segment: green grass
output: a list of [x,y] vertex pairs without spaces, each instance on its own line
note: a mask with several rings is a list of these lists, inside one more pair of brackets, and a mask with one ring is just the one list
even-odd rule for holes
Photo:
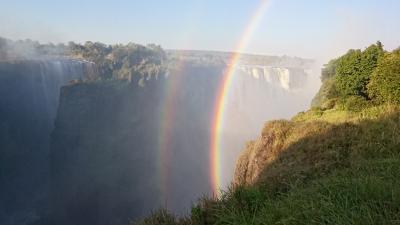
[[234,185],[217,199],[201,199],[192,209],[192,213],[186,218],[177,219],[164,211],[154,214],[139,224],[305,224],[400,224],[400,107],[389,105],[369,106],[357,111],[345,110],[338,107],[328,110],[315,109],[299,114],[289,121],[281,120],[267,123],[259,139],[250,142],[240,158],[237,166]]
[[[216,202],[213,208],[209,209],[213,219],[209,224],[316,224],[400,224],[400,189],[399,184],[400,160],[383,160],[377,161],[364,162],[353,167],[340,171],[336,171],[328,176],[314,180],[307,185],[293,186],[290,191],[272,194],[268,194],[260,187],[237,188]],[[205,224],[199,222],[198,218],[192,218],[193,224]]]

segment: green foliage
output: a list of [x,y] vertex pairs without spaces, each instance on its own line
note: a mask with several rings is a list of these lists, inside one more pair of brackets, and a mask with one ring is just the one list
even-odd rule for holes
[[362,54],[360,50],[350,50],[345,55],[340,58],[338,65],[336,79],[336,85],[339,91],[342,96],[353,95],[361,95],[366,81],[367,81],[367,77],[362,73],[360,68],[361,60],[361,54]]
[[331,174],[319,180],[312,182],[305,187],[299,187],[288,193],[283,194],[277,198],[267,202],[266,206],[256,217],[260,218],[255,224],[366,224],[396,224],[400,217],[398,213],[400,196],[400,191],[398,178],[399,166],[399,160],[384,160],[378,161],[363,162],[355,166],[345,170]]
[[393,51],[395,52],[385,54],[385,56],[380,60],[376,69],[372,75],[371,80],[367,87],[370,98],[374,99],[380,102],[400,103],[400,51]]
[[37,59],[41,57],[64,58],[70,58],[89,61],[95,63],[95,71],[88,74],[87,80],[93,81],[100,80],[127,80],[131,82],[137,83],[142,80],[141,84],[144,85],[146,80],[164,73],[166,69],[165,63],[167,56],[163,49],[159,46],[154,44],[150,44],[146,46],[130,43],[124,45],[120,44],[114,45],[108,45],[98,42],[86,42],[82,45],[70,41],[67,45],[61,44],[55,45],[51,43],[45,44],[41,44],[36,41],[28,40],[13,41],[6,39],[0,37],[0,60],[11,60],[31,58]]
[[346,54],[340,58],[336,70],[336,86],[338,90],[342,96],[357,95],[367,97],[367,89],[366,87],[368,83],[372,73],[377,65],[379,59],[384,53],[382,46],[379,41],[377,44],[369,46],[368,48],[363,51],[359,50],[351,50]]
[[336,99],[342,99],[342,103],[347,98],[351,96],[359,96],[367,99],[376,95],[375,92],[371,94],[367,87],[370,81],[372,75],[377,67],[380,60],[385,54],[382,44],[378,41],[377,43],[370,46],[363,51],[359,50],[350,50],[344,55],[336,59],[331,60],[327,65],[326,63],[321,71],[321,78],[322,84],[320,89],[312,101],[312,107],[320,107],[324,109],[331,109],[335,107],[332,103],[341,102]]
[[171,214],[166,210],[165,209],[161,209],[159,210],[154,212],[148,217],[139,222],[133,223],[131,224],[142,225],[168,225],[183,224],[183,220],[180,220],[176,218],[177,217]]
[[[259,199],[261,200],[266,198],[263,205],[248,218],[243,217],[250,211],[232,211],[219,214],[219,219],[212,224],[291,224],[295,225],[302,224],[306,225],[311,224],[358,224],[362,225],[367,224],[397,224],[400,218],[398,212],[400,209],[400,191],[399,184],[400,160],[381,160],[365,162],[352,166],[351,168],[335,172],[320,179],[311,182],[305,186],[294,187],[291,191],[274,196],[267,196]],[[251,192],[251,189],[244,188],[244,191]]]
[[373,104],[371,102],[360,96],[352,95],[354,96],[348,96],[347,98],[343,98],[338,101],[337,102],[338,108],[342,109],[343,110],[359,112]]
[[67,51],[70,56],[90,61],[95,63],[97,68],[98,73],[94,74],[94,77],[90,77],[91,80],[105,80],[109,79],[126,80],[144,85],[144,80],[154,76],[157,76],[165,71],[164,61],[166,60],[166,55],[161,47],[153,44],[146,46],[130,43],[126,45],[107,45],[100,43],[87,42],[83,45],[81,45],[70,42]]
[[224,192],[219,199],[209,199],[205,198],[196,206],[192,208],[191,223],[194,224],[251,224],[254,219],[254,215],[256,215],[259,210],[263,208],[267,197],[266,193],[260,188],[256,186],[250,187],[238,186],[229,188],[228,191]]

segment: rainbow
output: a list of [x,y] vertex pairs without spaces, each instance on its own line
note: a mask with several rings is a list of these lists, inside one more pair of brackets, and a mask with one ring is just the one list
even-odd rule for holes
[[212,130],[210,140],[210,163],[211,167],[210,172],[211,183],[214,195],[218,196],[221,188],[221,154],[222,150],[221,145],[221,134],[224,123],[224,118],[226,107],[226,101],[229,93],[229,89],[232,83],[235,67],[240,58],[240,53],[244,51],[250,40],[254,32],[266,11],[269,0],[261,0],[260,4],[259,6],[246,27],[240,40],[228,63],[228,67],[225,71],[219,88],[217,93],[214,108],[212,124]]

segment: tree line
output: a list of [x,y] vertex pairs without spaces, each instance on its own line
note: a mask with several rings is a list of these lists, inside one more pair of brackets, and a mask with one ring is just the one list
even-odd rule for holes
[[376,44],[373,44],[363,50],[357,49],[351,49],[345,54],[337,58],[330,61],[322,67],[321,76],[322,86],[313,101],[311,106],[327,109],[337,106],[342,106],[348,109],[357,109],[369,104],[376,104],[389,103],[400,104],[400,48],[394,50],[390,52],[383,49],[382,43],[378,41]]
[[167,56],[164,50],[159,45],[149,44],[145,46],[133,43],[123,44],[108,45],[98,42],[92,42],[88,41],[82,44],[71,42],[67,44],[60,43],[56,45],[51,43],[43,44],[29,39],[14,41],[0,37],[0,60],[34,60],[64,58],[69,58],[89,61],[95,63],[96,67],[96,73],[92,74],[87,78],[90,80],[122,80],[137,81],[140,85],[144,85],[144,82],[152,77],[165,73]]

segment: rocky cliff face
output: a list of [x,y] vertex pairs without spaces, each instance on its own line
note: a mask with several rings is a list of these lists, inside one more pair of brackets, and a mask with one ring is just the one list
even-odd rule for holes
[[[186,67],[179,70],[171,71],[168,76],[160,76],[147,79],[145,85],[139,85],[135,82],[118,81],[76,84],[63,87],[61,92],[60,105],[51,142],[52,224],[126,224],[129,220],[144,216],[158,207],[165,206],[178,213],[183,213],[190,205],[191,201],[210,191],[208,180],[208,154],[209,126],[211,119],[209,110],[212,106],[218,78],[217,74],[222,73],[221,68],[214,67]],[[167,89],[174,88],[172,100],[166,100]],[[168,135],[168,141],[160,142],[160,135]],[[165,116],[166,111],[174,110],[172,114]],[[163,127],[165,123],[169,123],[167,131]],[[169,102],[166,106],[165,101]]]
[[159,193],[156,174],[157,165],[154,139],[157,129],[157,114],[160,109],[157,84],[152,82],[148,82],[148,88],[133,89],[126,83],[117,83],[79,84],[66,86],[61,89],[60,105],[51,142],[51,224],[123,224],[131,219],[142,215],[159,205]]
[[282,140],[285,139],[290,130],[289,122],[281,120],[283,121],[273,121],[268,123],[263,129],[261,136],[255,140],[248,143],[245,149],[241,154],[236,164],[235,172],[234,176],[233,183],[237,185],[251,185],[256,183],[260,181],[260,176],[267,166],[276,159],[278,155],[282,152],[284,148]]
[[81,78],[90,71],[90,66],[78,61],[64,60],[19,60],[17,61],[6,61],[0,62],[0,178],[0,224],[10,225],[17,224],[26,224],[36,219],[39,215],[41,210],[46,207],[46,200],[49,169],[49,138],[58,105],[59,90],[61,86],[67,84],[69,80]]
[[[170,68],[167,74],[149,77],[144,83],[133,81],[105,81],[76,84],[63,87],[61,92],[60,105],[51,141],[52,201],[52,224],[123,224],[134,218],[142,217],[150,211],[162,206],[166,207],[176,213],[185,213],[193,201],[205,194],[211,194],[209,179],[209,144],[216,95],[225,67],[216,65],[201,65],[184,62],[177,67]],[[236,76],[227,105],[227,125],[223,131],[225,149],[223,166],[225,170],[226,184],[231,180],[235,161],[244,143],[250,138],[254,138],[264,120],[272,117],[289,115],[307,105],[309,99],[302,91],[309,75],[302,69],[291,69],[266,67],[261,70],[271,70],[270,75],[261,74],[255,75],[260,66],[243,66],[237,68]],[[282,102],[297,99],[297,103],[286,107]],[[265,107],[274,104],[274,108]]]

